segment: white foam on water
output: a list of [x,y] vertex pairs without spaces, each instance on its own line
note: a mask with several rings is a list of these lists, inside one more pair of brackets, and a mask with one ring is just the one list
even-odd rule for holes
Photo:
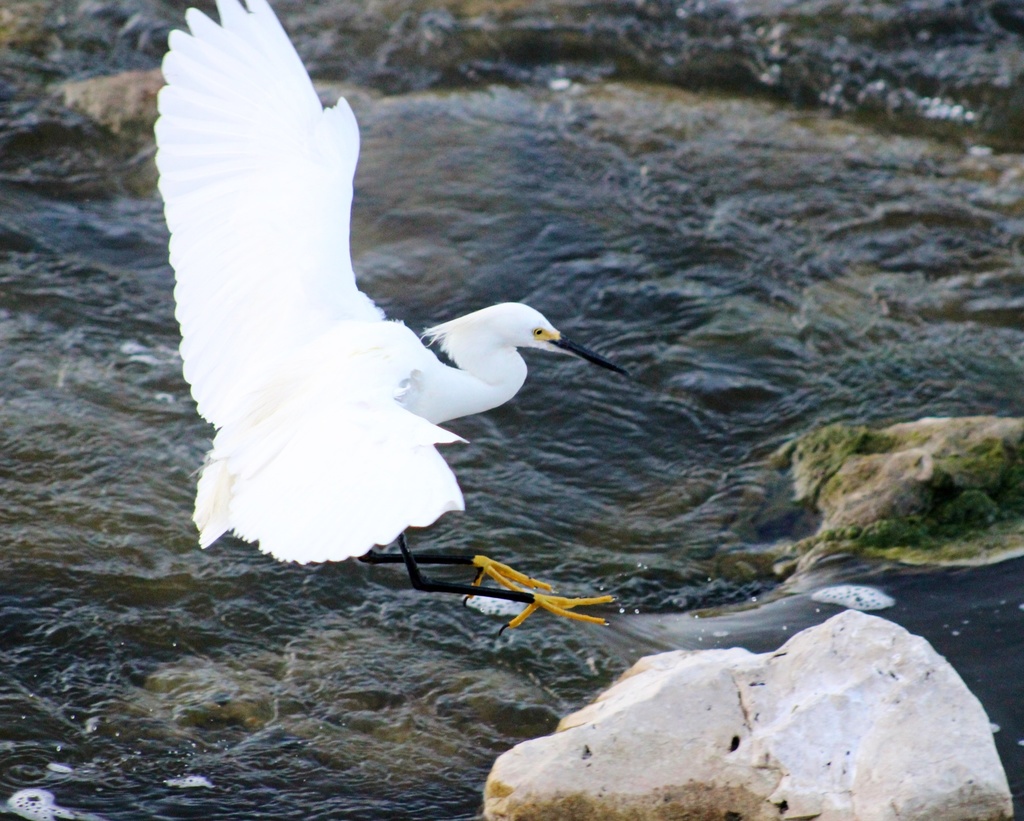
[[56,804],[52,793],[41,789],[25,789],[17,792],[7,799],[6,804],[8,811],[22,818],[32,821],[56,821],[56,819],[74,819],[78,818],[77,814]]
[[487,598],[475,596],[466,600],[466,605],[484,614],[505,617],[514,617],[518,615],[526,608],[527,604],[501,599]]
[[836,605],[860,611],[869,611],[885,609],[891,607],[895,604],[895,600],[880,590],[871,587],[855,585],[837,585],[820,589],[811,596],[813,601]]
[[173,787],[185,789],[204,788],[213,788],[213,784],[204,776],[192,774],[168,779],[164,781],[165,785]]
[[63,774],[69,774],[73,772],[73,768],[66,764],[55,762],[50,762],[46,765],[46,769],[52,772]]

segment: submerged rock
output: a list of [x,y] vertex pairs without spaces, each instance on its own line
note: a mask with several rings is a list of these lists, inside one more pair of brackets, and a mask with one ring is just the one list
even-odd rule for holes
[[519,740],[551,729],[559,717],[551,697],[514,672],[486,665],[461,667],[457,655],[424,647],[410,660],[405,641],[389,641],[387,633],[350,624],[343,629],[317,628],[294,638],[286,648],[270,648],[219,658],[185,657],[154,669],[124,707],[105,719],[104,732],[126,738],[155,735],[161,745],[195,741],[232,743],[260,732],[276,732],[297,743],[322,766],[361,773],[363,778],[418,787],[438,773],[438,762],[457,762],[483,767],[500,750]]
[[866,819],[913,821],[990,821],[1012,818],[1011,798],[984,710],[950,665],[924,640],[885,620],[850,610],[792,637],[778,652],[756,655],[742,649],[672,652],[643,658],[594,703],[562,720],[556,734],[519,744],[497,760],[485,787],[485,817],[489,819],[708,819],[741,818],[745,821],[816,818],[827,821]]
[[812,432],[787,445],[777,454],[778,464],[792,467],[796,500],[812,505],[824,516],[818,533],[795,546],[805,565],[823,555],[844,552],[922,563],[941,562],[973,563],[1018,555],[1024,550],[1024,462],[1020,457],[1024,438],[1024,419],[989,417],[928,418],[879,430],[836,424]]

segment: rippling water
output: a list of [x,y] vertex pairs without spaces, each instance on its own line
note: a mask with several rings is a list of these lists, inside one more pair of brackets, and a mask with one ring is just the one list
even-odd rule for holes
[[[957,144],[880,133],[820,114],[651,86],[601,83],[561,89],[498,87],[386,97],[351,95],[364,132],[352,242],[362,286],[388,312],[417,329],[502,299],[530,302],[568,333],[631,369],[631,381],[566,358],[532,356],[530,380],[514,403],[451,425],[472,444],[445,448],[466,494],[467,510],[413,536],[414,547],[489,552],[573,592],[612,591],[620,598],[606,630],[532,617],[522,629],[494,637],[501,622],[460,606],[456,598],[416,594],[396,567],[282,565],[229,538],[200,552],[190,518],[195,475],[212,432],[196,415],[180,367],[161,204],[156,196],[80,198],[29,184],[0,184],[0,509],[5,545],[0,554],[0,796],[34,785],[52,791],[62,806],[111,818],[472,818],[478,811],[482,782],[495,756],[519,740],[545,733],[624,669],[623,641],[636,653],[659,644],[643,620],[757,597],[772,583],[723,573],[721,557],[805,533],[814,524],[786,503],[788,489],[763,461],[786,438],[835,419],[879,423],[931,415],[1024,414],[1023,177],[1020,156],[967,152]],[[999,745],[1018,796],[1024,721],[1013,692],[983,689],[1003,727]],[[956,587],[941,613],[914,623],[923,636],[946,642]],[[1012,637],[1024,635],[1024,613],[1010,600],[992,621]],[[904,607],[927,606],[927,584],[908,585]],[[213,786],[182,789],[164,781],[188,774],[204,776]],[[1005,579],[1024,576],[1018,562],[1005,564]]]

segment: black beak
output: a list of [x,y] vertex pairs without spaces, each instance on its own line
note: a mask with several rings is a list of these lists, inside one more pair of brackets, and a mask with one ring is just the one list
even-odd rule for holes
[[575,343],[563,336],[556,340],[550,340],[551,344],[563,350],[604,368],[608,369],[625,376],[629,375],[627,371],[599,355],[582,346]]

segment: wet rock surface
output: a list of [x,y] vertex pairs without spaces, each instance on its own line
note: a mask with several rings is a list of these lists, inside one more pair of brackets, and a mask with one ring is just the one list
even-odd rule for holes
[[673,652],[641,659],[592,704],[563,719],[554,735],[522,743],[496,760],[485,790],[485,817],[494,821],[537,819],[717,819],[733,817],[761,821],[809,818],[837,821],[871,818],[910,821],[1001,821],[1012,817],[1010,795],[984,710],[950,665],[922,639],[883,619],[849,611],[794,636],[774,653],[755,655],[741,649]]
[[88,117],[117,135],[143,142],[152,142],[152,130],[157,117],[157,95],[164,83],[162,73],[158,70],[125,72],[120,74],[64,83],[58,89],[65,106]]
[[1009,3],[879,0],[852,3],[841,0],[669,0],[582,2],[571,0],[548,2],[451,0],[409,3],[392,1],[365,5],[342,4],[303,15],[299,2],[282,4],[296,10],[297,31],[309,37],[305,54],[316,71],[393,91],[481,82],[548,82],[563,77],[577,80],[624,79],[669,83],[692,90],[713,89],[766,96],[811,107],[862,113],[876,120],[941,134],[964,135],[1006,146],[1021,146],[1024,75],[1020,15]]
[[[1024,35],[1019,8],[1004,0],[977,2],[875,0],[853,3],[838,0],[666,0],[582,2],[574,0],[480,2],[461,0],[306,3],[284,0],[278,4],[314,77],[374,87],[391,93],[430,88],[502,83],[622,80],[666,83],[692,90],[714,90],[765,97],[809,107],[863,115],[875,124],[1019,150],[1024,144],[1024,65],[1020,60]],[[185,2],[102,0],[17,0],[5,6],[0,23],[0,42],[11,46],[0,60],[0,80],[11,89],[31,90],[54,79],[78,80],[87,75],[156,68],[172,26],[180,26]]]
[[1024,469],[1019,458],[1024,437],[1024,419],[992,417],[922,419],[878,429],[837,424],[807,434],[781,450],[776,459],[792,466],[797,500],[812,503],[823,515],[818,534],[796,545],[803,567],[829,554],[847,552],[911,562],[980,562],[1019,555],[1024,547]]
[[[277,4],[314,78],[395,93],[441,87],[477,87],[494,82],[562,87],[572,82],[641,81],[769,99],[858,117],[875,127],[1009,150],[1024,148],[1024,50],[1024,35],[1013,5],[1000,2],[965,4],[931,0],[910,4],[889,0],[850,4],[833,0],[725,0],[558,2],[403,2],[312,4],[285,1]],[[168,0],[12,0],[0,14],[0,142],[3,179],[55,189],[68,177],[97,194],[151,190],[155,178],[147,154],[136,154],[155,114],[149,98],[169,30],[181,26],[185,3]],[[91,127],[96,123],[124,140],[111,140]],[[31,179],[19,172],[27,163],[35,168]],[[196,3],[211,13],[213,3]]]

